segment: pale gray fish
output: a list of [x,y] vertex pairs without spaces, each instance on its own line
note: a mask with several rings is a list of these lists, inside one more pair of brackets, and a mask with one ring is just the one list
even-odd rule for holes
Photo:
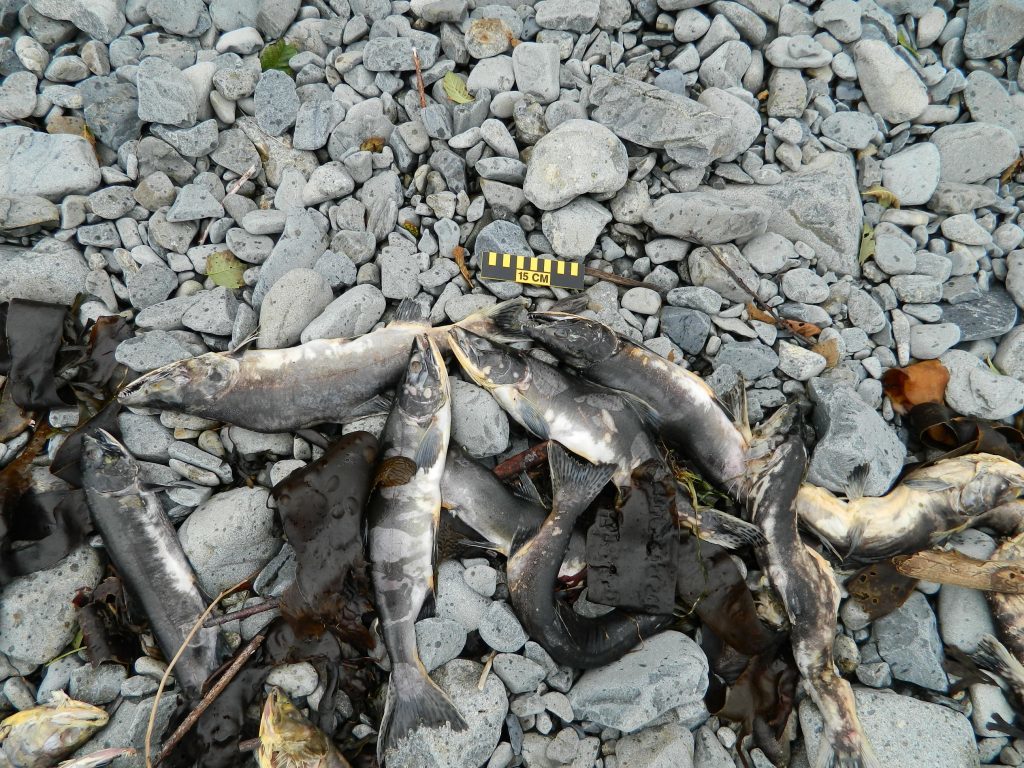
[[[1006,647],[1019,662],[1024,662],[1024,595],[993,592],[986,592],[986,594],[999,635]],[[992,555],[992,559],[1014,562],[1024,562],[1024,531],[1014,536],[1003,540]]]
[[576,613],[569,604],[557,599],[554,593],[559,568],[570,540],[575,523],[616,472],[613,465],[591,465],[574,460],[557,443],[551,442],[548,452],[553,494],[552,510],[536,533],[515,543],[507,565],[509,592],[516,613],[530,637],[541,645],[557,663],[577,668],[596,668],[617,660],[641,641],[673,621],[673,616],[633,615],[619,608],[598,617],[585,617]]
[[723,488],[735,491],[742,488],[746,477],[746,462],[749,440],[737,426],[733,417],[713,391],[699,376],[622,336],[598,321],[570,314],[550,312],[506,314],[513,327],[537,341],[591,382],[626,393],[655,427],[670,446],[678,449],[697,466],[706,478]]
[[[533,535],[542,525],[548,513],[540,503],[514,495],[493,473],[470,456],[462,447],[452,444],[449,448],[441,483],[442,504],[451,514],[485,539],[493,549],[507,557],[516,538]],[[585,533],[574,529],[570,539],[559,574],[566,577],[578,574],[585,566]]]
[[806,467],[806,453],[800,441],[790,439],[778,448],[753,485],[748,501],[752,521],[760,527],[767,543],[757,550],[758,559],[783,603],[791,626],[790,637],[796,664],[822,717],[824,731],[818,755],[812,764],[817,768],[881,768],[858,717],[852,688],[835,667],[833,656],[840,592],[829,563],[801,540],[794,505]]
[[[179,651],[186,637],[207,607],[207,602],[197,586],[196,575],[182,549],[176,532],[156,495],[143,486],[139,478],[139,465],[126,449],[109,434],[101,430],[84,438],[82,460],[83,486],[93,521],[102,538],[106,551],[129,591],[141,604],[162,654],[169,660]],[[198,701],[204,683],[223,661],[217,628],[202,628],[195,634],[175,666],[174,677],[189,700]]]
[[512,418],[538,438],[556,440],[567,449],[593,463],[607,463],[617,467],[613,481],[620,486],[629,484],[632,470],[649,459],[660,459],[660,454],[637,414],[622,396],[607,388],[594,385],[559,370],[523,352],[505,347],[461,328],[454,328],[449,331],[451,350],[468,376],[490,392]]
[[825,489],[807,483],[801,487],[795,503],[800,522],[840,557],[860,562],[872,562],[929,548],[962,528],[984,524],[1010,534],[1024,531],[1024,468],[1014,461],[990,454],[969,454],[939,461],[910,473],[886,495],[879,497],[860,497],[855,488],[847,501]]
[[450,435],[451,409],[449,382],[443,357],[436,343],[426,335],[416,336],[414,348],[381,437],[381,459],[367,513],[369,558],[378,616],[392,667],[383,718],[378,737],[378,761],[385,762],[385,755],[417,729],[450,727],[459,732],[468,726],[450,699],[430,678],[417,652],[415,625],[425,601],[434,588],[434,548],[441,507],[441,482]]
[[96,751],[86,755],[64,761],[58,764],[57,768],[98,768],[109,763],[118,757],[132,757],[137,754],[137,750],[129,747],[114,747]]
[[[387,411],[374,398],[397,382],[406,368],[414,337],[427,332],[445,352],[449,325],[432,329],[421,317],[418,303],[404,300],[391,324],[354,339],[319,339],[286,349],[236,351],[205,354],[169,364],[144,374],[121,390],[118,397],[122,405],[166,408],[262,432],[292,431],[327,422],[342,423],[358,415]],[[519,299],[476,312],[457,325],[501,334],[492,318],[519,305]]]

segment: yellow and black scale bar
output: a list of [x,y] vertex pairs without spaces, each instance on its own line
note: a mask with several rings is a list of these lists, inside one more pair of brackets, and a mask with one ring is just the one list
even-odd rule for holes
[[484,279],[514,281],[522,284],[570,289],[584,289],[584,274],[580,264],[576,262],[520,255],[500,254],[493,252],[488,252],[480,259],[479,276]]

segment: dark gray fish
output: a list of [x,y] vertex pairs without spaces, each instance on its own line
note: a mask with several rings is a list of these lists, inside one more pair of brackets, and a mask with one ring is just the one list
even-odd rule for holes
[[[123,388],[118,397],[122,405],[166,408],[263,432],[292,431],[327,422],[344,422],[355,416],[381,410],[374,398],[397,382],[405,371],[414,337],[427,332],[444,352],[447,342],[447,326],[432,328],[418,317],[419,305],[411,301],[403,302],[394,320],[387,326],[355,339],[319,339],[291,348],[210,353],[175,362],[145,374]],[[519,304],[515,301],[490,307],[463,320],[459,325],[499,333],[491,318]]]
[[[1018,661],[1024,660],[1024,595],[992,592],[986,594],[998,632],[1004,644]],[[993,559],[1008,561],[1024,562],[1024,531],[1016,535],[1002,541],[993,554]]]
[[761,528],[766,538],[766,545],[757,550],[758,559],[768,575],[786,610],[791,626],[791,640],[796,664],[822,717],[824,732],[818,756],[812,763],[815,767],[856,768],[881,768],[860,723],[851,686],[840,674],[834,663],[833,650],[840,594],[831,567],[818,553],[802,542],[798,530],[795,502],[807,464],[805,448],[798,440],[790,439],[777,449],[754,483],[748,502],[752,521]]
[[[1016,656],[1001,642],[991,635],[986,634],[982,636],[975,651],[969,655],[979,667],[992,673],[1000,679],[1012,692],[1017,705],[1018,712],[1024,709],[1024,666]],[[1016,624],[1022,624],[1022,617],[1018,614]]]
[[378,762],[385,763],[385,755],[418,728],[443,728],[446,724],[458,732],[468,727],[451,700],[430,678],[417,652],[415,625],[427,596],[434,590],[434,548],[441,507],[441,482],[450,435],[451,407],[449,383],[445,363],[436,343],[426,335],[417,336],[405,373],[381,437],[381,460],[367,513],[368,529],[368,551],[377,610],[391,666],[385,710],[378,738]]
[[[84,438],[82,460],[83,485],[91,515],[109,556],[130,591],[142,605],[160,650],[169,661],[177,652],[208,604],[197,586],[196,575],[182,549],[176,532],[158,499],[140,483],[138,462],[108,433],[101,430]],[[222,662],[216,628],[202,628],[195,634],[175,666],[173,674],[188,699],[198,701],[203,684]]]
[[538,532],[514,550],[507,564],[509,589],[513,605],[528,634],[546,650],[556,662],[576,668],[592,668],[605,665],[619,658],[641,641],[672,621],[672,616],[632,615],[618,609],[596,618],[583,617],[575,613],[570,606],[556,599],[554,593],[559,568],[577,519],[614,475],[615,467],[605,464],[595,466],[576,461],[554,441],[548,451],[553,493],[552,510]]
[[942,460],[910,473],[886,495],[879,497],[861,497],[855,483],[846,501],[819,487],[804,483],[796,497],[796,509],[801,523],[841,557],[862,562],[871,562],[930,548],[958,530],[983,523],[1011,535],[1024,530],[1024,468],[1009,459],[988,454],[971,454]]
[[606,388],[596,386],[565,373],[520,351],[500,346],[483,337],[457,327],[449,331],[450,347],[463,369],[474,381],[488,390],[512,418],[537,437],[556,441],[572,452],[594,463],[607,463],[616,467],[613,481],[619,486],[628,485],[632,471],[643,462],[661,456],[637,414],[622,396]]

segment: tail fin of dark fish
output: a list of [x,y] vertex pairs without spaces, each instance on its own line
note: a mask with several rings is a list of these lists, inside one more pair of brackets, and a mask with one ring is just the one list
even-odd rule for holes
[[[523,332],[524,323],[528,313],[527,307],[528,300],[521,298],[515,298],[483,309],[464,319],[457,325],[465,325],[481,335],[496,343],[513,344],[530,340]],[[491,328],[475,330],[479,320],[487,321]]]
[[995,674],[1012,686],[1016,683],[1019,687],[1024,681],[1024,667],[1002,643],[991,635],[986,634],[980,640],[976,650],[972,653],[968,654],[979,667]]
[[552,441],[549,446],[548,454],[554,503],[560,510],[573,513],[582,512],[593,501],[615,473],[615,465],[605,464],[593,465],[576,460],[563,448],[557,443]]
[[852,469],[847,478],[845,491],[848,499],[852,501],[862,498],[865,494],[865,489],[870,471],[870,465],[867,463],[861,463]]
[[393,316],[393,322],[409,324],[425,325],[429,325],[428,316],[426,309],[420,302],[412,298],[407,298],[401,300]]
[[737,517],[712,508],[700,510],[700,529],[698,533],[699,538],[731,550],[735,550],[747,546],[757,548],[766,544],[766,537],[758,527]]
[[587,309],[590,301],[590,296],[586,293],[575,294],[568,296],[553,303],[547,310],[549,312],[561,312],[569,314],[577,314]]
[[823,739],[813,768],[883,768],[866,738],[861,735],[861,742],[855,750],[835,749]]
[[539,505],[544,506],[543,498],[529,474],[524,471],[518,475],[512,488],[514,494],[519,497],[535,503]]
[[385,706],[378,742],[378,763],[384,764],[387,751],[395,748],[416,730],[421,728],[440,729],[447,725],[454,731],[465,731],[469,726],[447,694],[436,685],[423,668],[407,664],[396,665],[392,672],[387,691]]
[[348,418],[352,420],[372,416],[388,414],[391,410],[393,405],[393,398],[384,395],[378,394],[363,403],[359,404],[348,414]]

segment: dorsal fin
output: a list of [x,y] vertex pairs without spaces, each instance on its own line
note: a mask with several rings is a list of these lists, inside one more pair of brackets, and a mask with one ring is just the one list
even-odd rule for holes
[[422,325],[429,325],[427,312],[425,307],[420,302],[413,298],[402,299],[394,314],[393,322],[398,323]]
[[846,481],[845,490],[848,500],[855,501],[865,496],[865,489],[870,471],[870,465],[865,462],[858,465],[851,470]]

